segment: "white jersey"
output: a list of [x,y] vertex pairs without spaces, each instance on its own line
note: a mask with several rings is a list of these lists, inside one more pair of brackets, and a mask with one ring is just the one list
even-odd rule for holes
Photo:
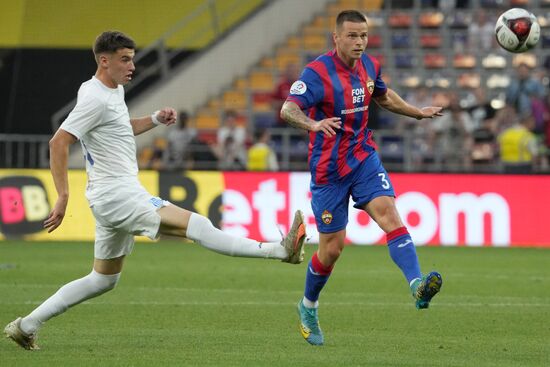
[[104,178],[123,177],[136,177],[138,172],[135,140],[127,107],[124,100],[124,90],[122,84],[115,89],[106,86],[95,77],[83,83],[78,91],[77,104],[63,123],[60,128],[70,133],[79,139],[83,150],[89,182],[96,182]]
[[126,179],[137,182],[138,167],[136,157],[136,145],[128,111],[124,98],[124,90],[122,84],[114,89],[106,86],[95,77],[83,83],[78,91],[77,104],[60,127],[80,140],[84,156],[88,178],[88,189],[87,195],[91,205],[93,200],[89,192],[92,186],[103,186],[114,180]]

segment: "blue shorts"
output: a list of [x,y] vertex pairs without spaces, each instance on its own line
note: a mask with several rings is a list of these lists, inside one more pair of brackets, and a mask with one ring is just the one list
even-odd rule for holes
[[359,209],[364,207],[368,203],[375,198],[381,196],[390,196],[395,197],[393,187],[387,173],[382,164],[376,151],[372,151],[366,159],[360,164],[358,168],[337,181],[321,185],[317,185],[311,182],[310,189],[312,196],[312,207],[319,233],[331,233],[339,231],[347,227],[348,219],[349,200],[350,194],[355,203],[354,207]]

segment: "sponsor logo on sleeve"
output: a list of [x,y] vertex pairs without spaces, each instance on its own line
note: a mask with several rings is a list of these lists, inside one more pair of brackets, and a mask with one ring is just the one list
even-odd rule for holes
[[296,80],[292,85],[290,89],[290,94],[297,95],[302,95],[307,91],[307,87],[305,83],[303,81],[299,80]]

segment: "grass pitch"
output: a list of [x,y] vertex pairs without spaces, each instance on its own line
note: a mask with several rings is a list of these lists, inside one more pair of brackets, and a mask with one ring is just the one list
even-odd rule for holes
[[[24,351],[8,340],[0,340],[0,366],[352,366],[550,366],[550,250],[533,249],[461,248],[421,247],[418,251],[423,271],[436,269],[443,274],[443,288],[428,310],[416,311],[405,280],[390,258],[385,247],[347,247],[322,295],[320,313],[321,325],[325,333],[325,347],[312,347],[299,335],[296,305],[302,294],[306,264],[291,265],[269,260],[231,258],[210,252],[197,245],[167,241],[154,244],[137,244],[133,254],[127,259],[120,283],[114,291],[75,307],[47,323],[39,333],[40,352]],[[88,273],[91,268],[94,247],[89,243],[31,243],[9,241],[0,243],[0,327],[17,317],[26,314],[65,283]],[[316,248],[308,246],[307,259]]]

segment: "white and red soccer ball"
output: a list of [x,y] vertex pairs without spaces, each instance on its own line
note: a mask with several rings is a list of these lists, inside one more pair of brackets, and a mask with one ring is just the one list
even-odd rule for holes
[[495,28],[495,33],[498,44],[506,50],[515,53],[520,53],[532,49],[537,43],[540,37],[540,26],[535,16],[527,10],[520,8],[512,8],[501,14],[496,23]]

